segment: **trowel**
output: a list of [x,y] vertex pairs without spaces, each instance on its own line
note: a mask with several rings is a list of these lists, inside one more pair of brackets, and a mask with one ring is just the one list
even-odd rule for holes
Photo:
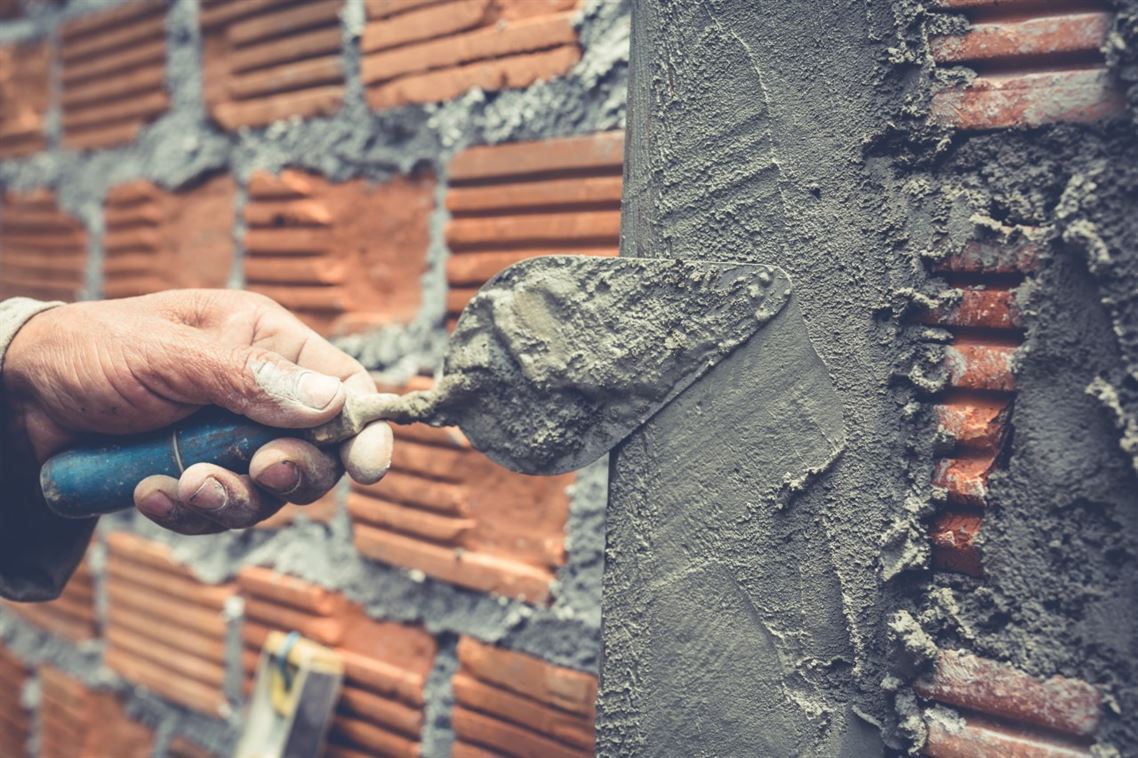
[[102,438],[54,456],[41,467],[41,488],[47,505],[60,516],[83,518],[131,507],[134,487],[144,477],[158,473],[176,477],[193,463],[210,462],[244,474],[256,449],[278,437],[301,437],[324,447],[348,439],[374,420],[459,427],[475,447],[506,468],[526,474],[551,475],[579,468],[604,455],[773,319],[791,297],[791,282],[780,269],[754,264],[664,259],[551,256],[528,259],[507,268],[483,286],[462,312],[448,344],[441,376],[433,389],[404,395],[365,394],[349,396],[342,414],[329,423],[307,430],[270,428],[214,407],[204,410],[171,427],[139,436]]

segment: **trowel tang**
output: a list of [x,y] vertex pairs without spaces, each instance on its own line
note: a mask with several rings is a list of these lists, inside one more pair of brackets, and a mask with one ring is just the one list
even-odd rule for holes
[[202,462],[212,463],[242,474],[247,473],[252,455],[262,446],[275,439],[303,433],[299,430],[287,430],[260,425],[244,417],[211,407],[197,413],[173,426],[143,435],[124,437],[108,437],[92,445],[66,451],[49,459],[40,470],[40,485],[46,504],[56,514],[70,518],[87,518],[132,507],[134,487],[144,478],[157,474],[178,477],[189,466]]

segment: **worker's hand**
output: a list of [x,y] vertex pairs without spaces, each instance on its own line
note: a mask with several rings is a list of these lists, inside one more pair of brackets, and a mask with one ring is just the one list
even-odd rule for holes
[[[375,387],[364,368],[268,298],[244,291],[182,290],[126,299],[65,305],[36,315],[17,334],[5,355],[2,376],[10,416],[40,463],[90,433],[131,434],[169,426],[205,405],[218,405],[269,426],[306,429],[334,418],[344,405],[346,392],[375,392]],[[191,465],[178,479],[152,475],[138,484],[134,494],[136,508],[161,525],[184,534],[199,534],[249,526],[273,514],[284,502],[313,503],[337,482],[345,469],[362,484],[377,481],[389,466],[393,436],[387,424],[377,422],[340,447],[340,460],[304,441],[283,438],[263,446],[252,457],[249,477],[207,463]]]

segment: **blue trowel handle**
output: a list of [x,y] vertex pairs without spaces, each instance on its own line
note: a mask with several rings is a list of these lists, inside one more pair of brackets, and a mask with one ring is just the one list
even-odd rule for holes
[[43,465],[40,474],[41,489],[47,506],[58,515],[71,518],[87,518],[132,507],[134,487],[147,476],[161,474],[177,477],[190,465],[201,462],[213,463],[240,473],[247,473],[250,459],[258,448],[275,439],[289,435],[289,431],[264,426],[218,408],[209,408],[195,414],[173,426],[143,435],[101,438],[97,443],[75,448],[54,456]]

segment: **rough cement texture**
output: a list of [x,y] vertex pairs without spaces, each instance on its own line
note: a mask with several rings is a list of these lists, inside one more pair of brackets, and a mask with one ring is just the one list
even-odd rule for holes
[[465,308],[449,341],[441,380],[433,390],[401,396],[414,418],[436,425],[459,426],[477,449],[504,466],[525,474],[557,474],[575,470],[598,459],[776,315],[787,301],[792,286],[781,271],[761,266],[694,264],[684,261],[634,261],[581,256],[548,256],[517,263],[487,283]]
[[[242,241],[246,183],[252,172],[292,167],[314,171],[335,182],[356,179],[380,181],[421,168],[439,178],[420,310],[411,323],[341,340],[339,345],[393,382],[440,367],[445,344],[446,176],[451,156],[470,145],[593,133],[623,127],[630,13],[624,0],[592,0],[578,16],[583,59],[568,75],[518,91],[472,92],[452,102],[371,113],[365,102],[359,75],[359,41],[364,19],[363,0],[347,0],[342,16],[347,89],[343,109],[331,117],[280,122],[263,128],[224,133],[208,122],[202,98],[201,43],[195,0],[169,0],[167,86],[173,94],[171,109],[129,146],[82,154],[59,147],[59,107],[49,114],[51,149],[31,158],[0,163],[0,186],[6,189],[54,188],[62,207],[82,220],[90,232],[87,296],[97,297],[101,289],[103,202],[108,187],[143,177],[171,190],[186,187],[226,170],[239,180],[234,238]],[[595,671],[599,654],[600,578],[607,461],[603,459],[581,473],[573,489],[567,538],[568,562],[559,572],[552,608],[545,609],[458,588],[361,559],[351,545],[350,522],[343,511],[330,526],[308,522],[275,534],[253,531],[202,540],[177,538],[128,513],[105,518],[103,528],[130,528],[168,543],[206,582],[228,579],[247,563],[267,564],[341,591],[380,618],[419,622],[443,638],[437,663],[429,683],[424,755],[443,756],[449,754],[451,694],[443,679],[454,658],[456,636],[464,634],[579,669]],[[128,702],[128,710],[158,730],[157,756],[180,734],[213,749],[231,745],[237,728],[172,707],[140,692]],[[28,2],[29,18],[0,24],[0,43],[54,34],[58,24],[68,18],[121,3],[117,0],[74,0],[58,5]],[[86,670],[57,644],[36,653],[68,670]],[[8,616],[19,653],[42,647],[18,642],[31,628]],[[239,245],[229,284],[242,285],[242,251]]]

